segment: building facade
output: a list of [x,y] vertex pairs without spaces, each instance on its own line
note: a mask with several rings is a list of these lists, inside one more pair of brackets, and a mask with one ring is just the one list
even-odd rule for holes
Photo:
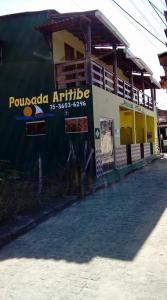
[[77,13],[70,13],[60,14],[55,11],[45,11],[4,16],[0,18],[1,61],[0,72],[0,92],[1,102],[0,135],[2,142],[0,149],[0,159],[10,160],[15,167],[31,174],[35,174],[40,156],[42,160],[43,175],[52,174],[63,168],[71,162],[78,162],[85,173],[89,170],[94,176],[99,177],[115,168],[121,168],[147,157],[158,153],[157,120],[155,103],[156,99],[156,89],[160,87],[154,78],[152,72],[142,60],[134,56],[129,49],[129,44],[107,18],[99,10]]
[[[158,55],[159,60],[160,64],[163,68],[164,70],[164,74],[165,72],[164,76],[161,76],[161,78],[160,83],[162,88],[165,89],[167,88],[167,51],[164,52]],[[167,11],[164,11],[164,15],[167,22]],[[164,31],[166,36],[167,38],[167,29],[166,27]],[[166,3],[166,7],[167,5],[167,1],[165,1]]]

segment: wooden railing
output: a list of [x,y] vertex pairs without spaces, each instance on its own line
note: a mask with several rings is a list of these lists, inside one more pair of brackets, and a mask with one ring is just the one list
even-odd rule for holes
[[81,60],[77,60],[64,63],[60,64],[57,64],[55,67],[55,80],[58,87],[58,88],[67,84],[80,84],[85,83],[86,79],[86,63],[84,59],[79,59]]
[[106,69],[95,62],[93,61],[91,61],[91,65],[92,81],[93,84],[98,86],[110,92],[112,92],[114,91],[114,87],[113,84],[114,84],[113,79],[113,73],[106,70]]
[[[88,83],[86,73],[87,75],[87,67],[85,59],[81,59],[73,61],[55,65],[55,80],[57,88],[62,88],[66,87],[84,85]],[[117,78],[117,89],[116,91],[117,95],[123,98],[145,107],[153,111],[153,102],[152,98],[145,94],[140,90],[134,87],[132,88],[131,84],[125,81],[118,77]],[[96,63],[95,61],[91,60],[91,76],[92,84],[104,89],[109,92],[113,93],[115,92],[114,85],[114,74],[110,71],[107,70],[102,66]]]

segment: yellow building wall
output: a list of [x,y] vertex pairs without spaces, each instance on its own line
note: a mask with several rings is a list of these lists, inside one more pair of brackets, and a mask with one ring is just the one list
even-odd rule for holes
[[[62,31],[55,32],[52,34],[53,44],[53,60],[55,64],[57,63],[61,63],[65,62],[65,56],[64,43],[66,43],[75,49],[75,52],[78,51],[82,53],[84,56],[85,52],[85,46],[83,42],[76,37],[71,33],[66,30],[60,30]],[[113,71],[113,67],[112,65],[108,65],[94,55],[92,55],[91,58],[98,64],[99,64],[111,72]],[[127,77],[124,75],[122,70],[118,68],[118,76],[123,80],[129,81],[128,77]]]
[[77,50],[84,54],[85,52],[84,43],[72,34],[66,30],[64,30],[53,33],[52,39],[53,37],[53,57],[54,63],[60,63],[65,61],[65,56],[64,43],[66,43],[72,47],[77,51]]
[[[113,130],[114,150],[121,145],[132,144],[146,143],[153,142],[153,150],[156,155],[159,151],[156,144],[158,144],[157,129],[157,117],[156,110],[152,111],[140,106],[133,103],[118,96],[108,92],[96,86],[92,86],[93,110],[94,124],[94,128],[100,128],[100,118],[108,118],[113,120]],[[99,139],[95,139],[95,146],[97,149],[100,148],[100,143],[101,143]],[[151,139],[149,135],[151,131]]]
[[[129,106],[133,112],[134,110],[133,119],[133,143],[140,143],[140,141],[144,140],[145,144],[147,142],[156,142],[158,141],[157,130],[157,115],[156,110],[154,111],[148,109],[140,106],[131,102],[127,100],[123,100],[123,104],[122,106],[125,110],[125,108],[129,109]],[[153,136],[152,140],[147,140],[147,131],[148,133],[150,129],[152,133],[153,132],[152,136]],[[143,133],[143,129],[144,127],[144,131]],[[151,128],[151,129],[148,128],[152,127]],[[144,134],[144,139],[143,137]]]
[[[80,51],[84,56],[85,52],[85,48],[84,43],[72,34],[65,30],[61,30],[63,31],[60,31],[53,33],[53,55],[54,63],[58,63],[65,62],[65,58],[64,43],[66,43],[75,49],[75,51]],[[109,71],[112,71],[113,69],[112,65],[108,65],[94,55],[92,55],[91,58],[98,64],[99,64],[105,68]]]
[[125,75],[121,69],[119,68],[118,67],[117,72],[119,77],[123,80],[129,83],[129,78],[126,76]]
[[147,121],[147,141],[150,142],[155,142],[156,135],[155,132],[155,125],[154,118],[149,116],[148,115],[146,119]]
[[127,110],[125,111],[120,111],[120,127],[131,127],[132,129],[132,112],[131,110]]
[[125,144],[132,144],[133,142],[133,111],[129,110],[120,110],[120,144],[124,145]]
[[142,143],[146,142],[145,137],[146,128],[145,127],[145,115],[137,112],[135,112],[135,119],[136,125],[135,123],[136,131],[136,143]]
[[[119,106],[121,103],[121,98],[98,87],[93,85],[92,87],[93,99],[93,107],[94,127],[99,129],[100,125],[100,118],[108,118],[113,120],[114,124],[114,143],[116,147],[120,145],[120,123],[119,110]],[[100,140],[96,140],[96,146],[100,145]]]
[[[123,98],[108,92],[96,86],[92,86],[93,98],[94,122],[94,127],[99,129],[100,123],[100,118],[104,117],[108,118],[113,119],[114,123],[114,135],[115,133],[114,139],[115,145],[117,148],[120,144],[135,143],[154,142],[157,137],[156,112],[146,109],[127,100],[126,99],[126,103]],[[152,132],[152,139],[147,141],[146,137],[147,137],[146,131],[148,132]],[[126,131],[120,127],[127,128],[126,133],[128,137],[125,139],[123,136]],[[129,109],[130,106],[133,109]]]

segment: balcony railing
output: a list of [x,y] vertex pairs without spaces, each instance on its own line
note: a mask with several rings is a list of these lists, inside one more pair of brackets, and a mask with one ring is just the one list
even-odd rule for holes
[[[87,75],[87,67],[85,59],[77,60],[55,65],[55,80],[57,88],[61,88],[68,87],[84,85],[88,83]],[[152,98],[145,94],[140,90],[134,87],[132,88],[131,84],[125,81],[118,77],[117,78],[117,84],[116,91],[117,95],[121,97],[151,110],[153,110],[153,102]],[[96,63],[95,61],[91,60],[91,76],[92,84],[97,86],[109,92],[113,93],[115,92],[114,85],[114,74],[110,71],[107,70],[102,66]]]

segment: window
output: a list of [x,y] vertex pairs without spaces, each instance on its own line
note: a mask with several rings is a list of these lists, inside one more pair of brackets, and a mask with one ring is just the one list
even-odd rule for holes
[[43,119],[43,121],[27,122],[26,123],[26,135],[29,136],[35,136],[46,135],[46,123]]
[[74,48],[69,45],[66,43],[64,44],[65,50],[65,59],[68,61],[74,60],[75,59],[75,55]]
[[77,59],[81,59],[84,58],[84,54],[79,51],[76,51],[76,57]]

